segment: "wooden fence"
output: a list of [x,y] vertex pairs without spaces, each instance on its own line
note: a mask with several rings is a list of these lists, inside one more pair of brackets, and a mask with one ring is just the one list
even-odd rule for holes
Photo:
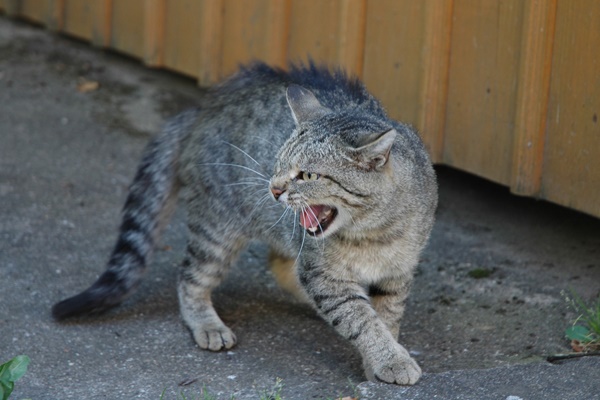
[[88,40],[96,46],[107,47],[138,57],[148,66],[166,68],[196,77],[201,85],[210,84],[233,72],[238,64],[257,58],[284,67],[288,61],[313,59],[344,67],[361,77],[374,94],[381,99],[392,116],[417,126],[435,162],[454,166],[508,186],[516,194],[541,197],[600,217],[600,53],[600,1],[594,0],[113,0],[0,0],[0,9],[10,16],[26,18],[53,30]]

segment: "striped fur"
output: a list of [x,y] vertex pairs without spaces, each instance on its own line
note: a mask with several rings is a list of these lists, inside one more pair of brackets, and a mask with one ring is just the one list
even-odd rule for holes
[[362,355],[367,378],[397,384],[414,384],[419,378],[422,370],[397,341],[402,313],[414,270],[432,227],[437,199],[435,176],[425,149],[413,128],[388,118],[383,108],[356,79],[312,65],[291,67],[287,72],[257,64],[241,69],[236,75],[210,89],[197,110],[186,112],[169,123],[162,134],[147,147],[125,205],[119,237],[105,273],[87,290],[54,306],[53,315],[59,319],[106,309],[122,302],[139,283],[158,234],[167,219],[179,189],[187,207],[189,237],[185,257],[179,270],[178,294],[182,316],[199,347],[215,351],[231,348],[236,342],[235,334],[220,319],[212,304],[211,291],[219,285],[242,250],[252,240],[262,240],[271,247],[271,258],[285,285],[312,304],[320,315],[342,336],[355,345]]
[[188,132],[197,115],[197,111],[188,111],[171,120],[164,128],[164,132],[146,147],[123,209],[123,215],[118,238],[107,265],[107,269],[90,288],[79,294],[55,304],[52,310],[53,316],[58,320],[84,314],[104,311],[119,304],[134,291],[140,282],[145,271],[147,262],[160,231],[166,224],[173,210],[178,191],[178,182],[176,178],[178,160],[182,140]]

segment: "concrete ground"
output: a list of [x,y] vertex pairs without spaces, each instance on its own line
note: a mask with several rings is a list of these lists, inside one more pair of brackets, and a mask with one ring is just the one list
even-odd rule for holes
[[420,363],[426,374],[416,387],[404,388],[364,382],[358,354],[309,309],[280,290],[267,270],[265,248],[258,244],[247,251],[214,299],[224,320],[236,333],[240,343],[230,352],[212,353],[199,350],[179,318],[175,286],[175,268],[181,260],[185,243],[184,214],[177,213],[139,291],[121,307],[99,317],[58,324],[49,316],[52,304],[87,287],[102,271],[114,241],[121,207],[143,146],[166,117],[193,104],[202,93],[191,80],[164,72],[145,69],[137,62],[32,27],[0,18],[0,363],[22,353],[32,358],[29,370],[16,385],[13,399],[148,399],[195,398],[205,389],[222,399],[257,399],[281,378],[283,399],[324,399],[348,396],[369,399],[600,399],[600,357],[588,357],[551,365],[545,357],[571,351],[563,333],[577,315],[568,308],[561,291],[572,289],[588,300],[600,292],[600,220],[550,204],[510,195],[507,189],[449,168],[439,168],[440,200],[436,226],[419,268],[404,320],[400,340]]

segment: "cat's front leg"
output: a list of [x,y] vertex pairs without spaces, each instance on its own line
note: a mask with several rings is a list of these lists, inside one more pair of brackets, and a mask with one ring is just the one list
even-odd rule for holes
[[400,322],[405,308],[404,304],[410,290],[410,285],[412,280],[412,276],[408,276],[398,279],[389,279],[385,281],[370,285],[368,293],[372,303],[378,315],[384,322],[390,331],[393,337],[397,340],[399,335],[400,327]]
[[398,343],[384,322],[377,314],[364,288],[356,282],[338,276],[317,263],[304,260],[298,270],[300,282],[309,296],[320,315],[335,328],[338,333],[354,344],[362,355],[365,374],[369,380],[406,385],[411,385],[417,382],[421,375],[421,370],[416,361],[411,358],[407,350]]

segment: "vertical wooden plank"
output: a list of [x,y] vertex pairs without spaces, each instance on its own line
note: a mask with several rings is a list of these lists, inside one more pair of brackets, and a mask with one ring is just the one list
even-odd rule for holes
[[335,59],[336,45],[335,35],[339,28],[339,18],[334,18],[339,8],[339,2],[335,0],[306,0],[302,1],[292,1],[291,8],[290,25],[288,51],[288,59],[294,62],[306,62],[309,57],[317,61],[334,63]]
[[336,60],[337,64],[345,67],[345,69],[359,77],[362,77],[363,69],[363,58],[365,42],[366,22],[366,0],[342,0],[339,6],[339,19],[340,25],[339,27]]
[[167,1],[165,5],[165,15],[164,22],[165,26],[164,39],[164,48],[163,61],[165,66],[167,67],[189,75],[195,75],[198,71],[198,59],[202,51],[195,42],[203,40],[201,33],[204,22],[202,18],[203,10],[203,3],[192,0],[182,0],[178,1]]
[[514,130],[523,12],[523,2],[518,0],[481,1],[475,0],[455,0],[454,4],[451,51],[443,162],[503,184],[510,184],[512,160],[512,135]]
[[15,17],[19,15],[20,14],[22,3],[21,5],[21,0],[4,0],[5,2],[4,6],[6,14],[11,17]]
[[92,28],[91,39],[93,44],[100,47],[107,47],[110,45],[112,32],[112,14],[113,0],[97,0],[91,5],[92,21]]
[[277,32],[277,29],[285,30],[285,25],[281,21],[286,21],[286,6],[279,4],[281,0],[259,0],[240,2],[236,0],[224,0],[223,40],[221,70],[221,76],[227,75],[235,71],[240,64],[255,60],[261,60],[271,64],[280,64],[284,57],[284,46],[281,38],[285,37],[286,31]]
[[19,16],[27,19],[33,22],[40,23],[44,23],[49,12],[49,4],[47,0],[20,0],[19,8],[18,12]]
[[558,0],[555,37],[553,56],[542,183],[541,196],[561,204],[595,215],[600,216],[600,73],[600,23],[600,4],[592,0]]
[[198,44],[195,50],[198,55],[198,65],[197,69],[198,83],[201,85],[207,85],[215,82],[220,78],[221,64],[223,20],[224,7],[223,0],[203,0],[202,5],[202,12],[200,20],[201,26],[200,36]]
[[550,80],[556,11],[556,0],[527,0],[524,11],[524,27],[522,36],[516,116],[511,179],[511,189],[513,193],[532,196],[539,193],[541,182],[543,156]]
[[343,68],[353,74],[361,75],[363,67],[364,35],[366,20],[365,14],[366,2],[361,0],[350,1],[346,0],[304,0],[302,1],[293,1],[291,5],[288,52],[287,58],[293,62],[307,62],[309,57],[318,63],[325,63]]
[[449,0],[441,3],[436,0],[425,0],[425,18],[423,44],[422,59],[421,64],[423,65],[419,121],[417,126],[431,157],[433,162],[442,162],[444,135],[448,86],[448,80],[452,23],[453,0]]
[[129,0],[125,1],[114,1],[112,4],[112,13],[111,36],[110,44],[112,48],[134,56],[142,58],[144,54],[144,40],[143,36],[144,32],[144,0]]
[[287,47],[289,39],[289,33],[291,6],[290,0],[274,0],[269,3],[267,11],[267,20],[271,22],[267,26],[266,36],[269,41],[266,51],[268,54],[266,60],[272,64],[280,67],[285,68],[287,64]]
[[143,37],[144,41],[143,58],[146,65],[154,67],[163,66],[164,52],[164,43],[166,16],[166,0],[146,0],[144,7],[144,33]]
[[110,29],[109,25],[110,21],[110,9],[112,0],[63,0],[56,3],[56,12],[61,14],[63,19],[62,26],[62,31],[69,34],[91,41],[96,45],[103,46],[107,46],[109,42]]
[[91,39],[92,35],[92,28],[94,19],[92,13],[94,0],[65,0],[64,15],[64,19],[63,32],[85,39]]
[[23,17],[32,22],[46,25],[49,30],[59,30],[62,26],[62,20],[64,4],[64,0],[16,0],[8,2],[12,5],[10,5],[11,13],[15,16]]
[[200,84],[207,85],[217,80],[220,66],[221,36],[223,6],[221,0],[180,0],[175,2],[165,1],[164,36],[164,51],[163,62],[166,67],[198,78]]
[[64,23],[64,16],[65,0],[47,0],[49,4],[49,10],[45,22],[48,29],[52,31],[59,31],[63,29]]
[[422,50],[424,41],[425,3],[421,1],[403,0],[376,0],[367,2],[367,13],[363,79],[368,87],[382,102],[386,107],[391,117],[415,125],[419,123],[422,108],[421,101]]

